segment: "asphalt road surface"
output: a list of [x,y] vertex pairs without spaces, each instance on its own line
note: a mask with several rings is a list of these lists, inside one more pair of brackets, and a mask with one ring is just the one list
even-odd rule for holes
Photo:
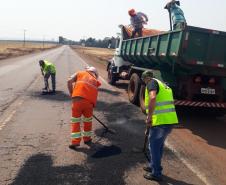
[[[69,149],[70,139],[70,108],[71,104],[66,85],[67,78],[76,71],[83,69],[86,63],[94,65],[92,61],[83,60],[66,45],[56,49],[37,54],[0,61],[0,179],[0,184],[27,185],[56,185],[60,184],[71,185],[134,185],[159,184],[144,179],[142,167],[147,164],[145,156],[140,152],[134,152],[134,148],[142,148],[144,139],[144,116],[137,106],[130,104],[127,99],[123,82],[115,87],[108,85],[105,80],[106,72],[100,66],[96,66],[100,72],[102,84],[99,94],[95,115],[117,133],[115,134],[107,133],[97,121],[93,119],[93,144],[89,146],[83,144],[75,151]],[[226,168],[226,124],[224,118],[218,118],[201,117],[188,111],[183,111],[179,113],[182,125],[174,130],[168,139],[163,158],[164,180],[161,184],[195,185],[210,184],[226,184],[225,172]],[[55,64],[57,69],[57,95],[40,95],[44,84],[38,63],[39,59],[47,59]]]

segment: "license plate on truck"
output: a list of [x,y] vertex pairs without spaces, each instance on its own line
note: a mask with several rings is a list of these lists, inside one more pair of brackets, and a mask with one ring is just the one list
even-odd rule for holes
[[215,89],[209,88],[201,88],[201,94],[208,94],[215,95],[216,93]]

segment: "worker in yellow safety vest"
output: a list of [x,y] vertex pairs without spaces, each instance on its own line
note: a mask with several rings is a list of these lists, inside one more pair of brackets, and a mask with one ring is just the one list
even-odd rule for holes
[[50,92],[55,93],[56,85],[56,70],[54,64],[51,63],[46,60],[40,60],[39,63],[43,77],[44,77],[44,80],[45,88],[43,88],[43,92],[49,92],[49,86],[48,81],[49,77],[51,77],[52,85],[52,91]]
[[147,172],[143,177],[149,180],[162,181],[162,170],[161,161],[163,150],[164,143],[168,135],[172,131],[173,125],[178,124],[178,120],[174,104],[172,89],[164,83],[157,79],[153,78],[153,71],[146,71],[142,73],[141,79],[142,79],[146,85],[145,94],[145,103],[147,116],[146,121],[147,128],[149,132],[149,141],[150,161],[149,166],[142,168]]

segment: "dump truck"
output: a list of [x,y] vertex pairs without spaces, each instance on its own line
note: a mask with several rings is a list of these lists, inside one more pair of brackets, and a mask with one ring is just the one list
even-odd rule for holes
[[119,79],[129,80],[128,87],[128,93],[129,101],[135,104],[139,104],[143,112],[145,111],[144,100],[145,85],[142,84],[141,77],[142,72],[146,70],[152,70],[154,73],[154,77],[164,82],[170,86],[174,92],[175,104],[176,106],[184,106],[204,108],[215,110],[221,114],[225,114],[226,106],[226,32],[190,26],[187,26],[183,29],[161,32],[150,35],[132,39],[125,35],[125,26],[120,26],[122,31],[118,46],[115,51],[115,55],[108,63],[107,67],[108,77],[108,82],[111,84],[115,84]]

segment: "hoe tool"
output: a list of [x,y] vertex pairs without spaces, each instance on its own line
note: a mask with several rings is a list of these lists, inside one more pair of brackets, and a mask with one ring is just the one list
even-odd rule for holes
[[140,148],[136,147],[132,148],[132,152],[137,153],[144,153],[145,156],[148,161],[150,161],[150,158],[148,152],[150,150],[147,149],[148,141],[149,131],[150,127],[148,126],[147,125],[145,133],[145,137],[144,141],[143,148],[139,147]]
[[99,119],[94,115],[92,116],[104,127],[106,132],[108,132],[112,134],[116,134],[116,132],[115,131],[111,129]]

